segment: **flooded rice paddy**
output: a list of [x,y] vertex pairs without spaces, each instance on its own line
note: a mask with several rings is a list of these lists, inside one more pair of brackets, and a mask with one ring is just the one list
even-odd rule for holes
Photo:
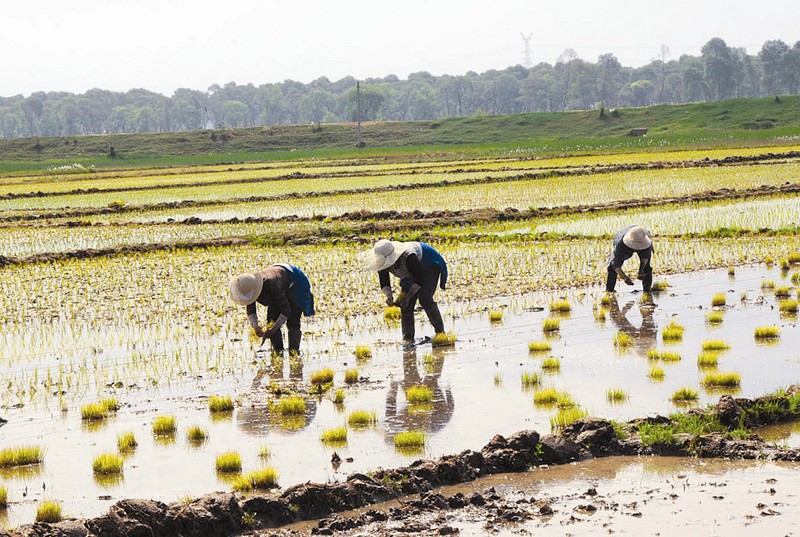
[[[79,404],[28,405],[7,401],[0,415],[9,422],[0,428],[2,448],[37,444],[45,449],[44,463],[18,471],[0,470],[0,480],[8,488],[10,505],[1,522],[12,526],[32,521],[36,503],[44,498],[61,500],[66,515],[85,517],[103,513],[111,503],[126,497],[144,497],[168,501],[231,488],[231,479],[215,472],[215,456],[235,449],[241,455],[243,473],[269,465],[278,469],[280,485],[344,479],[351,472],[406,465],[415,459],[480,448],[496,433],[507,435],[524,428],[549,433],[556,406],[537,406],[532,399],[536,390],[550,387],[569,394],[577,406],[590,414],[620,421],[687,408],[671,402],[672,393],[685,386],[698,390],[697,406],[714,403],[722,393],[754,398],[800,380],[800,335],[795,318],[781,315],[773,290],[761,288],[764,280],[791,287],[788,271],[756,265],[736,268],[734,277],[725,269],[664,277],[670,286],[647,302],[634,289],[620,283],[615,299],[601,309],[602,288],[597,287],[496,298],[490,301],[448,304],[446,292],[439,295],[447,329],[457,334],[455,347],[435,348],[423,343],[410,350],[399,345],[399,326],[385,323],[377,310],[374,318],[352,320],[353,327],[373,327],[329,334],[315,319],[306,320],[301,359],[273,358],[254,343],[221,341],[221,335],[209,335],[209,345],[239,345],[243,350],[236,369],[226,374],[175,378],[165,372],[161,382],[141,381],[108,386],[104,393],[117,399],[121,408],[108,418],[89,426],[81,417]],[[719,355],[716,371],[740,373],[741,386],[725,390],[706,388],[701,383],[708,369],[698,368],[697,357],[705,340],[722,340],[731,347]],[[96,480],[91,463],[98,454],[117,451],[117,434],[133,431],[139,447],[124,457],[124,472],[119,479]],[[346,444],[322,444],[319,436],[328,429],[345,426],[349,415],[358,409],[375,414],[377,424],[360,428],[348,427]],[[267,402],[294,390],[306,395],[306,414],[287,417],[279,415]],[[547,338],[542,330],[551,302],[561,299],[569,301],[571,313],[560,316],[560,331]],[[426,436],[424,449],[410,452],[394,449],[396,433],[424,429]],[[310,374],[325,368],[334,369],[334,387],[320,394],[308,394]],[[150,428],[154,417],[171,414],[177,418],[176,434],[154,438]],[[765,437],[778,443],[797,444],[799,431],[792,425],[765,431]],[[430,387],[434,397],[429,404],[408,405],[404,389],[418,385]],[[231,413],[209,414],[207,396],[230,395],[237,404]],[[726,297],[722,323],[707,323],[713,295],[721,293]],[[781,337],[765,345],[754,338],[755,327],[778,325]],[[664,342],[660,331],[673,320],[686,328],[681,341]],[[197,425],[208,431],[207,441],[192,444],[185,436],[189,427]],[[647,355],[653,349],[679,354],[680,360],[654,360]],[[531,341],[549,341],[552,351],[539,354],[528,352]],[[613,343],[619,331],[631,336],[633,342],[623,349]],[[355,345],[369,345],[372,358],[355,359]],[[521,378],[526,373],[539,375],[538,387],[524,387]],[[418,313],[418,336],[431,335],[427,320]],[[354,384],[344,384],[347,369],[358,369],[360,380]],[[626,397],[620,402],[610,402],[607,390],[621,389]],[[664,380],[652,380],[647,374],[654,365],[664,370]],[[502,321],[490,322],[488,311],[503,311]],[[559,368],[542,368],[546,358],[557,358]],[[344,389],[344,403],[333,403],[335,389]],[[97,401],[96,394],[84,394],[83,403]],[[330,462],[334,451],[343,460],[339,466]]]

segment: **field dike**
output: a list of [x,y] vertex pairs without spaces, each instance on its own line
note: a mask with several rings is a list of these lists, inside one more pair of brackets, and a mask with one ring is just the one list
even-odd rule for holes
[[[431,491],[438,487],[463,483],[494,474],[525,471],[539,465],[555,465],[615,455],[655,455],[734,459],[764,459],[774,461],[800,462],[800,448],[784,449],[771,446],[752,434],[746,439],[735,439],[731,433],[736,429],[740,438],[744,429],[797,418],[800,386],[793,385],[779,394],[752,399],[736,399],[724,394],[713,409],[691,411],[685,415],[697,421],[722,425],[728,431],[705,434],[680,433],[680,420],[659,416],[634,420],[620,425],[598,418],[585,418],[568,425],[560,434],[544,436],[533,430],[521,431],[507,438],[497,435],[478,452],[470,450],[433,460],[418,460],[408,466],[389,470],[379,469],[368,474],[352,474],[343,482],[323,484],[309,483],[292,486],[278,494],[239,495],[231,493],[212,493],[190,501],[180,501],[168,504],[150,500],[128,499],[117,502],[106,515],[91,519],[68,520],[53,524],[27,524],[8,532],[0,530],[1,537],[37,537],[76,536],[121,537],[189,535],[208,536],[228,536],[256,529],[275,528],[299,521],[321,519],[334,514],[413,494],[422,495],[404,504],[413,508],[429,510],[455,509],[487,501],[479,493],[468,498],[458,493],[448,498]],[[328,534],[386,519],[387,514],[372,510],[354,518],[321,520],[316,533]],[[639,434],[643,424],[671,429],[672,434],[652,443]]]

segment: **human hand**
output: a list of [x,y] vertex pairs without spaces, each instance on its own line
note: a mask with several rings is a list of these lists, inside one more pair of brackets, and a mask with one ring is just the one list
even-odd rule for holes
[[624,279],[625,283],[628,285],[634,285],[634,283],[631,278],[626,276]]

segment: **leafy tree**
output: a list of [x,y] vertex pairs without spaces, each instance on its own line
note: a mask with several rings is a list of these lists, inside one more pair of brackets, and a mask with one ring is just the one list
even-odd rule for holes
[[712,99],[723,99],[728,98],[733,95],[733,85],[734,71],[733,62],[730,49],[726,45],[725,41],[720,38],[712,38],[702,47],[701,52],[704,68],[704,78]]

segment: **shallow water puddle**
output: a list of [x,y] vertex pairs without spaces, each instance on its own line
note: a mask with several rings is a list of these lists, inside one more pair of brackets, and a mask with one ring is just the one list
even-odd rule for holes
[[[45,447],[45,463],[32,474],[0,473],[12,503],[5,515],[10,526],[32,521],[36,502],[44,498],[59,499],[68,515],[84,517],[103,513],[111,503],[126,497],[146,497],[168,501],[218,490],[230,490],[230,482],[216,475],[215,456],[233,449],[241,454],[244,473],[268,465],[278,468],[282,487],[302,482],[344,479],[350,472],[405,465],[420,457],[433,457],[481,447],[495,434],[509,435],[524,428],[549,433],[556,408],[533,405],[533,390],[522,388],[522,373],[538,373],[541,386],[565,391],[589,414],[620,420],[679,410],[670,400],[674,391],[686,385],[699,391],[698,406],[716,402],[721,392],[753,398],[800,380],[800,333],[794,319],[781,317],[773,294],[760,290],[763,279],[773,279],[777,285],[789,285],[788,276],[763,266],[737,267],[734,279],[722,270],[664,277],[672,286],[654,297],[653,304],[641,304],[641,296],[622,283],[603,323],[595,318],[602,293],[600,288],[534,294],[448,305],[446,292],[439,295],[448,327],[458,334],[455,347],[433,349],[427,344],[405,352],[399,344],[399,326],[386,326],[380,318],[352,320],[352,327],[372,326],[368,331],[346,327],[329,336],[323,323],[315,320],[304,326],[310,333],[303,344],[303,360],[272,360],[251,348],[240,360],[242,367],[222,377],[197,378],[113,393],[123,408],[92,431],[81,424],[79,407],[63,411],[31,407],[3,408],[2,447],[36,444]],[[334,405],[331,392],[307,398],[307,414],[289,421],[272,413],[266,403],[270,390],[302,386],[307,390],[310,373],[329,367],[335,370],[334,386],[345,390],[344,405]],[[722,339],[731,347],[720,354],[717,370],[741,373],[741,386],[735,391],[706,390],[700,384],[705,372],[696,365],[703,340]],[[116,434],[129,430],[135,433],[140,447],[125,459],[124,477],[118,481],[100,484],[92,477],[92,459],[103,452],[116,452]],[[346,445],[325,446],[318,439],[324,430],[345,425],[348,415],[356,409],[376,413],[378,426],[349,430]],[[561,317],[558,337],[545,338],[541,328],[551,302],[564,296],[573,308],[568,316]],[[427,433],[425,449],[412,454],[395,451],[393,440],[397,432],[423,428]],[[168,414],[176,415],[179,429],[172,440],[155,441],[149,428],[154,416]],[[240,401],[233,413],[212,419],[204,396],[225,393]],[[435,397],[429,406],[411,406],[405,401],[405,388],[422,383],[432,389]],[[704,321],[715,293],[725,293],[724,321],[717,327]],[[682,341],[672,345],[661,341],[661,329],[673,320],[686,327]],[[780,340],[764,346],[753,339],[755,327],[779,325]],[[186,441],[186,429],[195,424],[207,429],[210,439],[195,448]],[[647,351],[654,348],[681,354],[681,361],[666,363],[648,360]],[[352,353],[356,343],[372,346],[373,358],[359,364]],[[612,344],[618,330],[632,336],[634,345],[622,352]],[[528,342],[547,339],[553,351],[539,355],[529,353]],[[608,402],[606,391],[612,388],[622,389],[629,398],[619,405]],[[357,368],[363,381],[353,386],[344,386],[344,370]],[[549,356],[560,359],[559,371],[542,371],[542,361]],[[664,381],[654,382],[646,376],[654,363],[665,371]],[[431,334],[424,314],[419,314],[418,335]],[[504,311],[502,322],[489,322],[489,309]],[[262,446],[268,446],[272,455],[267,461],[257,455]],[[334,450],[344,462],[335,469],[330,462]]]

